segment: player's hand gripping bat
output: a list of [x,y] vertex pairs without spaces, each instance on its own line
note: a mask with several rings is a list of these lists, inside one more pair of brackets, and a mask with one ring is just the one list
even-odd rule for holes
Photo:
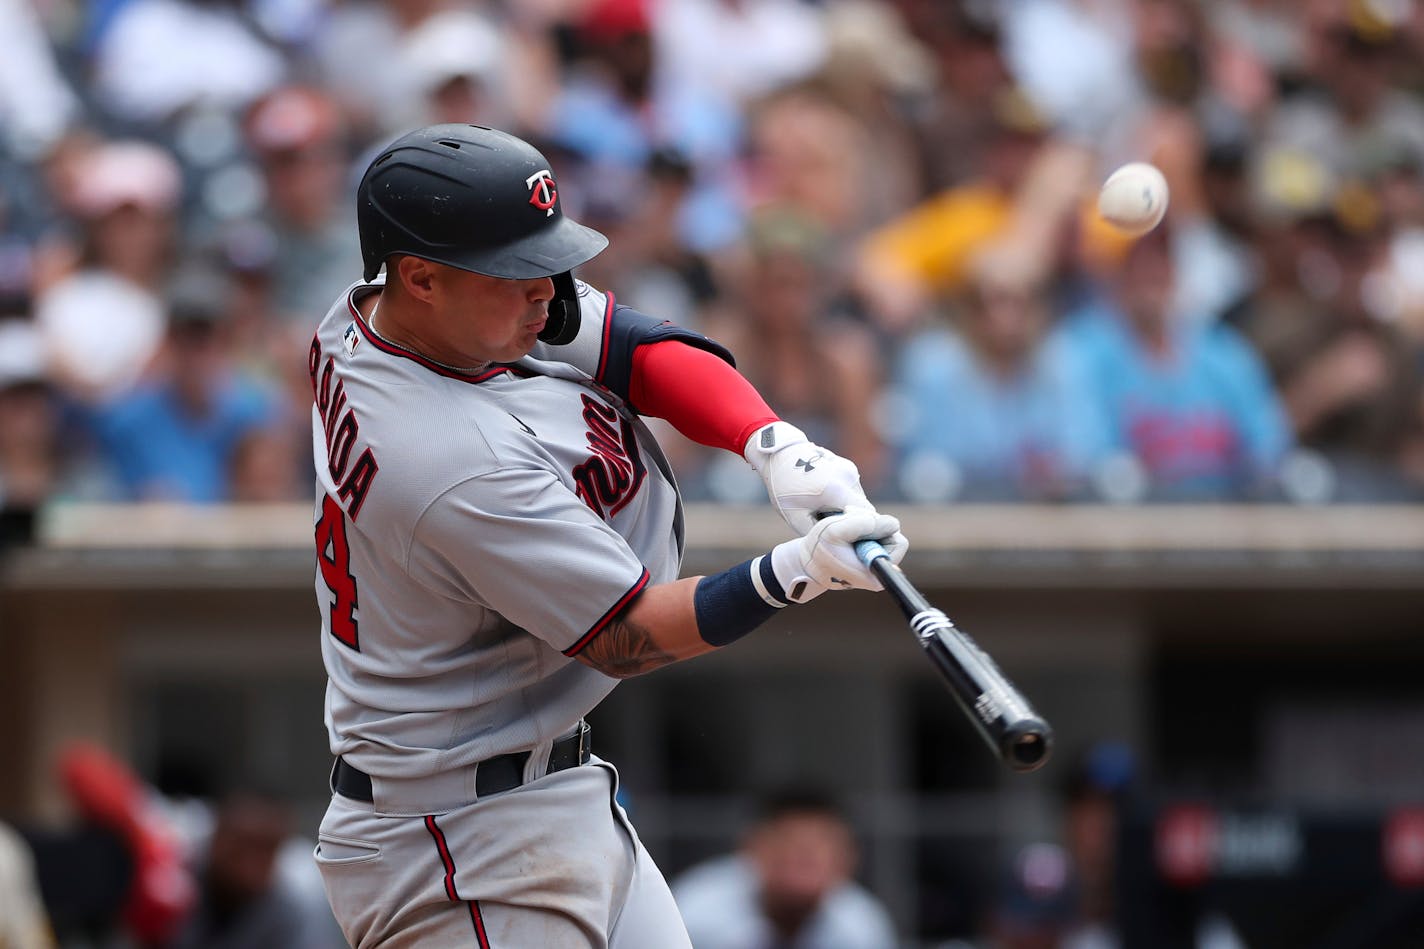
[[861,540],[854,545],[857,554],[899,604],[913,632],[964,711],[995,752],[1012,769],[1023,772],[1035,770],[1046,761],[1052,746],[1052,728],[1037,713],[992,660],[969,636],[958,630],[944,613],[930,604],[875,540]]

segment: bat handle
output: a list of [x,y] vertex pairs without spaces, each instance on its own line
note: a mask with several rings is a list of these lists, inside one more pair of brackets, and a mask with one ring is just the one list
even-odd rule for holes
[[903,574],[898,580],[892,575],[899,574],[898,568],[885,548],[877,540],[866,538],[853,543],[854,549],[861,562],[888,588],[893,586],[899,588],[899,601],[908,619],[917,611],[932,609],[930,605],[911,585],[903,582]]
[[894,588],[897,600],[908,619],[912,619],[917,613],[934,609],[904,577],[884,546],[875,539],[867,538],[855,542],[853,547],[860,560],[887,588]]
[[890,555],[878,541],[873,539],[864,539],[854,543],[854,548],[862,563],[867,567],[871,567],[874,562],[880,558],[888,559]]

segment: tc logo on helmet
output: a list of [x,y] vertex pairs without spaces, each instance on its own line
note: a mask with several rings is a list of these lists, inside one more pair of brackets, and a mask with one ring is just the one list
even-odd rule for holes
[[531,189],[530,204],[537,208],[546,212],[546,216],[552,216],[554,207],[557,201],[557,190],[556,183],[549,169],[543,169],[526,179],[526,185]]

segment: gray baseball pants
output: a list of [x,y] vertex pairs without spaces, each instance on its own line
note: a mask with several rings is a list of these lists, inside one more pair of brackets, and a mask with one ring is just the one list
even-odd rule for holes
[[548,774],[521,787],[442,813],[413,816],[382,816],[369,804],[334,795],[321,825],[315,856],[334,912],[350,944],[357,949],[406,949],[410,947],[477,947],[481,949],[691,949],[689,938],[665,880],[615,800],[617,776],[612,766],[595,758],[589,764]]

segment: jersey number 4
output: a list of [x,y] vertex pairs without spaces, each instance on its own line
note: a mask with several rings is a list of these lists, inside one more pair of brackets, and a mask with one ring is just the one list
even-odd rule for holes
[[332,597],[329,609],[329,626],[332,636],[349,647],[359,651],[357,620],[355,614],[358,602],[356,581],[350,570],[345,514],[334,499],[327,495],[322,500],[322,512],[314,530],[318,565],[324,582],[329,589]]

